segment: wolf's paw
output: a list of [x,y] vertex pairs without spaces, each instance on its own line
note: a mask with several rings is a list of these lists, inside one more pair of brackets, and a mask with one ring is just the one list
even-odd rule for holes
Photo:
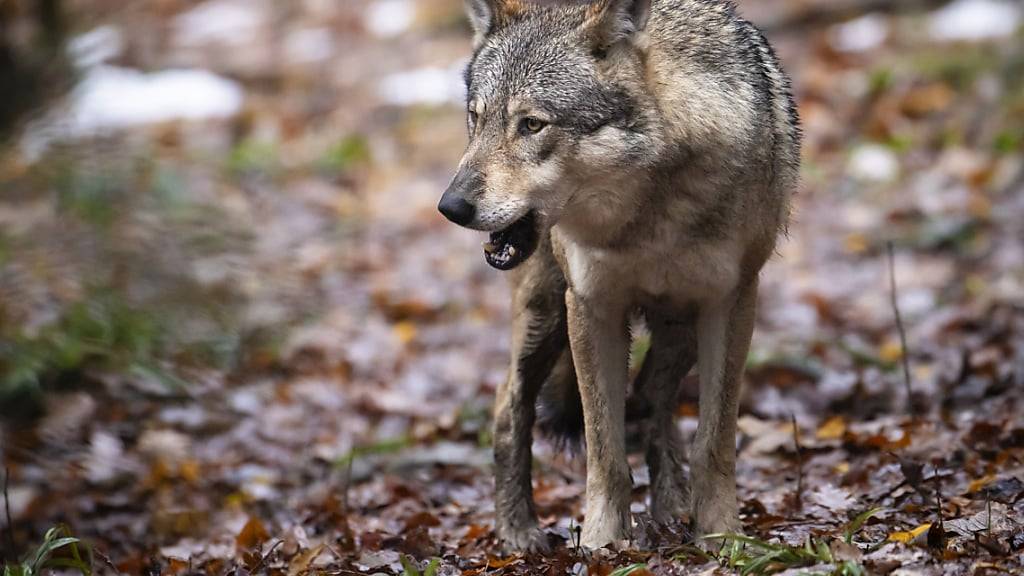
[[677,523],[689,510],[689,489],[684,477],[681,473],[670,475],[663,473],[663,477],[656,479],[651,488],[651,516],[658,525],[665,526]]
[[699,516],[695,526],[696,544],[705,551],[715,553],[719,552],[729,541],[721,538],[705,538],[710,535],[742,535],[742,525],[735,514],[724,514],[720,516],[711,518],[704,517],[702,522]]
[[509,527],[498,530],[498,535],[506,552],[517,552],[547,554],[551,552],[551,547],[547,533],[542,530],[537,525],[517,529]]
[[[611,545],[614,549],[621,549],[628,545],[631,535],[631,526],[630,515],[627,508],[624,513],[614,513],[608,510],[594,514],[589,513],[585,519],[580,542],[583,547],[593,550]],[[594,510],[596,507],[590,506],[587,510]]]

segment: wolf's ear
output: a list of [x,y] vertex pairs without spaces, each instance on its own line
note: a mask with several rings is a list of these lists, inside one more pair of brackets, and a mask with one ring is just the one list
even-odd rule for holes
[[499,4],[503,0],[463,0],[470,23],[474,33],[474,46],[479,46],[487,34],[491,32],[497,19],[500,8]]
[[602,51],[619,42],[632,40],[637,34],[645,29],[651,12],[651,0],[597,0],[588,7],[586,20],[584,25],[594,32],[595,50]]

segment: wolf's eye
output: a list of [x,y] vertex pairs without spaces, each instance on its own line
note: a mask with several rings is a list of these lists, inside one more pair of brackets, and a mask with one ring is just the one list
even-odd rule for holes
[[539,119],[532,117],[526,117],[520,123],[519,128],[519,132],[524,135],[528,135],[537,134],[547,126],[547,123]]

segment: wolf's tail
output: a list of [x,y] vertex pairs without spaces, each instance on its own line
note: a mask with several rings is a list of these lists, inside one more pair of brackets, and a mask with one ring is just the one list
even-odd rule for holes
[[540,391],[537,403],[537,424],[540,431],[559,448],[574,449],[578,448],[582,441],[584,426],[583,408],[570,349],[566,346]]
[[[558,448],[575,452],[581,448],[584,437],[584,420],[582,402],[570,351],[566,346],[540,391],[537,403],[537,425],[542,434],[546,437]],[[639,439],[632,436],[638,436],[640,432],[634,424],[638,424],[650,415],[651,409],[649,403],[639,391],[634,387],[626,401],[627,440],[627,444],[632,447],[638,445]]]

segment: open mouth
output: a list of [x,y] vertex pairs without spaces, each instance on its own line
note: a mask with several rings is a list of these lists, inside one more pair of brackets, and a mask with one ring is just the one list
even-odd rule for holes
[[518,266],[532,255],[537,246],[539,236],[533,211],[504,229],[490,234],[489,241],[483,244],[486,262],[494,268],[504,271],[510,270]]

